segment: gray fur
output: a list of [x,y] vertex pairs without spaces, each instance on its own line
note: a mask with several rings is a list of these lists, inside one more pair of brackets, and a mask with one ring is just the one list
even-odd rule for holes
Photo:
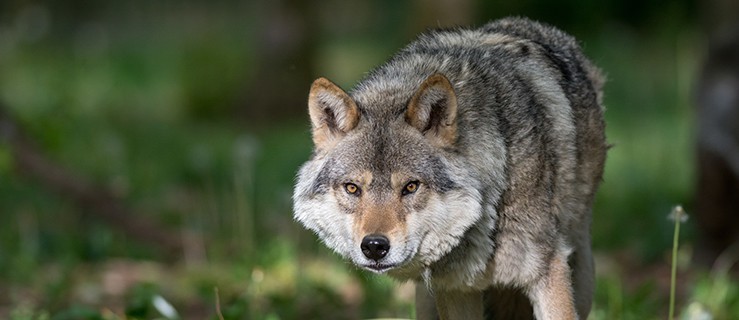
[[[590,248],[590,209],[602,174],[606,151],[601,88],[603,81],[598,70],[585,58],[575,40],[557,29],[522,18],[508,18],[489,23],[481,28],[434,30],[423,34],[356,85],[348,94],[359,110],[357,126],[342,133],[314,122],[314,138],[320,146],[299,172],[294,195],[296,220],[312,230],[337,253],[370,270],[373,264],[397,279],[424,282],[418,290],[430,290],[431,295],[420,293],[416,297],[433,297],[441,317],[473,317],[482,312],[483,301],[487,315],[515,315],[519,318],[561,319],[576,314],[587,318],[593,293],[593,266]],[[358,244],[365,234],[357,234],[366,221],[382,224],[390,220],[399,221],[386,228],[392,245],[387,257],[374,263],[363,256]],[[447,97],[441,85],[419,100],[433,111],[418,117],[429,129],[419,129],[408,124],[409,102],[436,73],[444,76],[454,89]],[[399,196],[394,180],[422,182],[419,191],[409,197]],[[362,196],[347,196],[343,188],[348,181],[361,186]],[[567,299],[554,294],[562,285],[572,295],[569,308]],[[317,132],[329,135],[332,143],[323,145]],[[453,307],[472,305],[469,315]],[[433,315],[438,310],[419,310],[418,315]],[[442,117],[444,110],[451,110],[451,118]],[[388,214],[374,220],[368,214]],[[444,127],[453,117],[455,127]],[[434,304],[418,301],[419,308]],[[520,304],[527,297],[532,305]]]

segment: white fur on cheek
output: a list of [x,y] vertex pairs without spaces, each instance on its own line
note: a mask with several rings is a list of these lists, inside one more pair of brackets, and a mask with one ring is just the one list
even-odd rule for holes
[[465,195],[463,191],[451,191],[444,195],[434,195],[426,209],[409,216],[408,223],[410,237],[419,237],[420,247],[418,251],[418,258],[425,266],[437,261],[457,246],[467,230],[482,217],[482,209],[479,199]]
[[321,195],[314,199],[301,201],[295,208],[295,219],[301,223],[307,228],[315,232],[322,241],[329,247],[344,257],[349,257],[352,245],[351,224],[351,215],[344,213],[339,210],[335,200],[331,195]]
[[313,166],[320,168],[322,164],[319,160],[302,167],[294,192],[294,218],[308,229],[314,231],[325,244],[343,257],[348,257],[353,246],[352,241],[353,237],[351,233],[352,216],[341,211],[338,206],[336,200],[331,193],[310,195],[312,186],[312,179],[304,178],[303,172],[311,172]]

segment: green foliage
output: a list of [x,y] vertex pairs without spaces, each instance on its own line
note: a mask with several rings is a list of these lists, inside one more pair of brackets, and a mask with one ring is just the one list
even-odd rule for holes
[[125,310],[125,315],[128,317],[142,319],[149,318],[154,311],[154,309],[151,302],[156,295],[158,290],[155,285],[142,283],[143,284],[137,284],[129,293]]
[[10,320],[49,320],[49,315],[47,312],[39,311],[35,311],[28,307],[24,306],[19,306],[11,311],[9,316]]
[[[708,314],[712,315],[713,319],[722,320],[734,319],[739,312],[739,283],[724,271],[714,270],[713,272],[700,275],[693,288],[690,299],[691,303],[686,305],[683,309],[683,314],[687,315]],[[697,316],[689,319],[699,319]]]
[[659,298],[656,292],[656,288],[653,283],[648,283],[640,284],[637,288],[629,289],[624,288],[624,276],[616,275],[608,275],[597,278],[597,283],[594,306],[591,312],[591,318],[595,320],[620,319],[658,319],[660,308],[667,301]]
[[54,315],[50,320],[105,320],[105,319],[100,312],[87,306],[74,305]]
[[608,152],[604,181],[598,194],[593,215],[593,243],[596,248],[609,249],[628,247],[635,249],[646,261],[653,261],[661,256],[665,249],[671,247],[672,227],[664,222],[664,214],[676,203],[683,203],[690,209],[693,180],[693,111],[690,98],[693,76],[700,58],[694,48],[688,45],[675,47],[674,43],[694,43],[700,41],[688,32],[639,39],[633,35],[627,36],[615,29],[594,40],[584,41],[585,50],[605,72],[608,79],[605,90],[605,98],[608,140],[614,145]]

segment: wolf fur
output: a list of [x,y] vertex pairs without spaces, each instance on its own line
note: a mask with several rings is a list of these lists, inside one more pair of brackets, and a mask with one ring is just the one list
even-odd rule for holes
[[585,58],[574,38],[552,27],[522,18],[505,18],[476,29],[463,28],[434,30],[423,34],[381,66],[373,70],[348,93],[323,77],[312,83],[308,104],[315,150],[310,160],[300,168],[294,192],[294,218],[316,234],[326,245],[361,268],[417,283],[417,314],[420,319],[483,319],[567,319],[586,318],[591,307],[594,279],[590,240],[591,205],[602,174],[606,152],[601,88],[603,81],[598,69]]

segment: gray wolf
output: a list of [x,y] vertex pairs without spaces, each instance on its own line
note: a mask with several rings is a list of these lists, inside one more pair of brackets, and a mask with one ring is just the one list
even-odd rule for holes
[[522,18],[505,18],[476,29],[461,28],[433,30],[423,34],[361,80],[349,93],[323,77],[315,80],[310,89],[308,107],[315,150],[299,171],[293,196],[295,219],[312,231],[330,248],[363,269],[417,282],[416,296],[417,314],[420,319],[481,319],[488,316],[498,319],[586,319],[591,306],[594,279],[590,240],[591,205],[602,176],[606,150],[601,89],[603,81],[598,69],[585,58],[574,38],[552,27]]

